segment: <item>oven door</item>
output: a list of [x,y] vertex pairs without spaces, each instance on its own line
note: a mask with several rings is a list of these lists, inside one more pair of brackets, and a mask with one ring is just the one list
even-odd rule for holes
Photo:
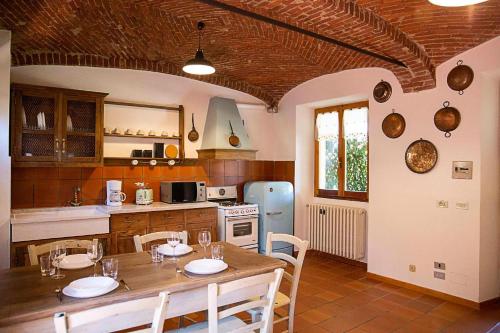
[[251,215],[249,216],[226,217],[226,241],[235,245],[242,246],[246,246],[258,243],[258,215]]

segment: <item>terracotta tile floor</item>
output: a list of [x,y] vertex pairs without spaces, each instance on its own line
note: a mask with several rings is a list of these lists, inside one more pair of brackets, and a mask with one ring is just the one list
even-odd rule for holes
[[[487,332],[500,322],[500,303],[487,310],[479,311],[445,301],[410,290],[368,279],[364,268],[341,263],[329,258],[307,255],[303,268],[296,307],[295,328],[294,332],[298,333],[349,332],[354,333],[389,332],[414,333],[472,333]],[[275,325],[275,332],[280,332],[286,329],[286,322]],[[500,333],[500,326],[491,332]]]
[[[390,332],[407,333],[500,333],[500,326],[493,328],[500,320],[500,303],[487,310],[478,311],[463,306],[448,302],[410,290],[368,279],[364,268],[341,263],[330,258],[308,255],[305,260],[299,287],[294,328],[294,333],[338,333],[342,332],[359,333],[386,333]],[[176,329],[179,322],[175,319],[166,321],[165,329]],[[283,322],[275,325],[274,332],[281,332],[287,329],[287,323]],[[205,320],[203,312],[188,316],[196,321]],[[249,316],[241,315],[241,319],[249,319]],[[282,289],[286,290],[288,286],[282,283]]]

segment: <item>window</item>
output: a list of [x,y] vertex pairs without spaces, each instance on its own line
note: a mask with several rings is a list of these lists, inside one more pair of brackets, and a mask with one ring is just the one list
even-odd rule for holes
[[333,106],[315,110],[315,196],[320,197],[368,201],[368,102],[361,102],[352,104]]

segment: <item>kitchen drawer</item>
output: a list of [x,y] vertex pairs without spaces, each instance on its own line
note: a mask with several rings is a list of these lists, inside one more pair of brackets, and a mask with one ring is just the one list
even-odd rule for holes
[[123,231],[125,232],[135,230],[144,230],[148,228],[149,224],[149,217],[148,213],[138,213],[134,214],[115,214],[111,216],[111,232],[118,231]]
[[187,224],[194,223],[201,221],[216,221],[217,219],[217,208],[212,208],[194,209],[186,210],[186,222]]
[[184,210],[172,210],[170,211],[166,211],[150,212],[150,226],[153,227],[169,225],[180,225],[180,224],[184,225]]

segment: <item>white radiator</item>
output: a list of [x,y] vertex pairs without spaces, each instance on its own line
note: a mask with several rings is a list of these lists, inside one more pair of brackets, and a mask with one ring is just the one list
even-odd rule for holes
[[366,233],[366,213],[365,209],[331,205],[319,204],[307,204],[308,216],[308,228],[310,245],[310,249],[316,250],[355,260],[362,259],[365,255]]

